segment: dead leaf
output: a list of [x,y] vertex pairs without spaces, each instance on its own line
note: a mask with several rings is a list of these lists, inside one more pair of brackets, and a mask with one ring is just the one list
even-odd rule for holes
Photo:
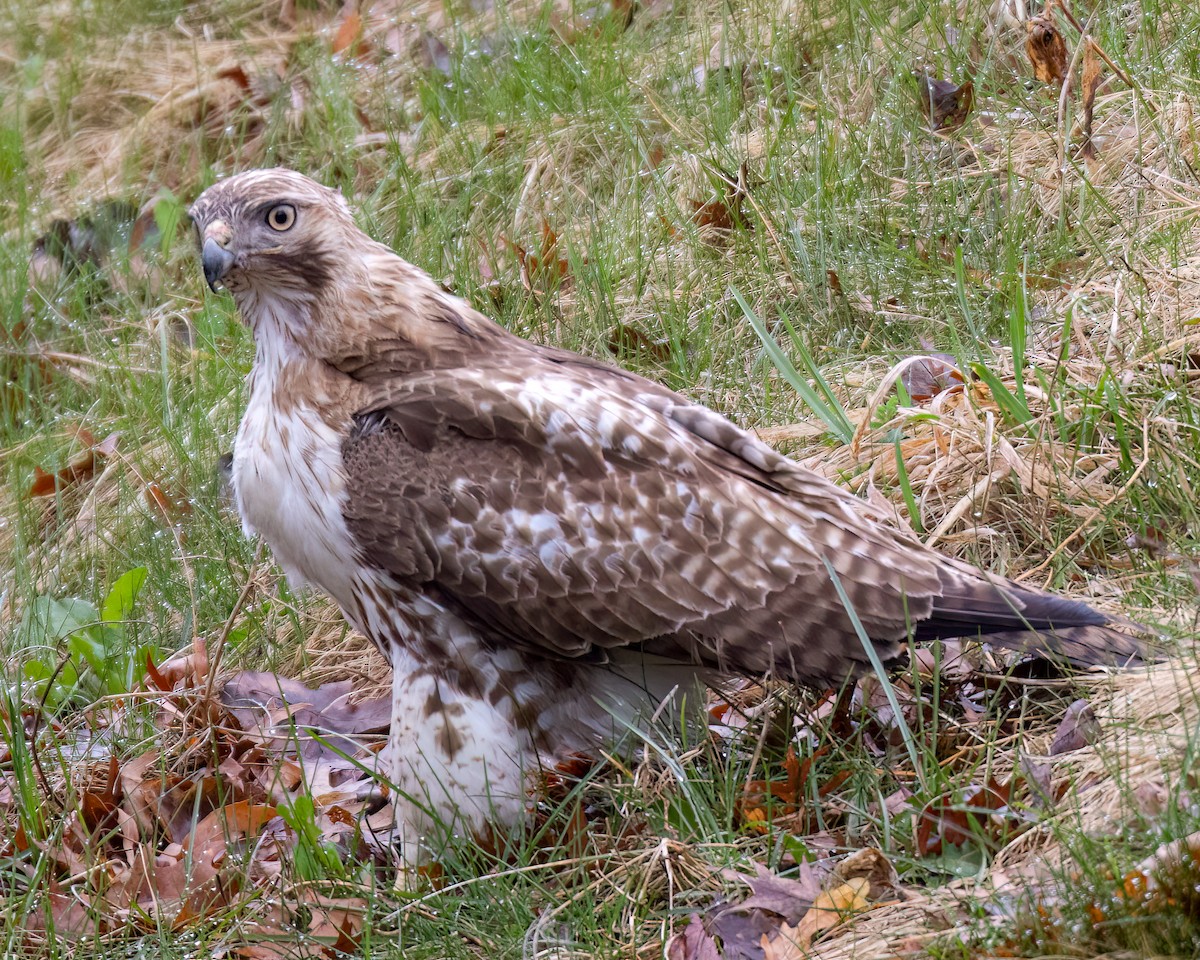
[[165,492],[159,483],[151,481],[146,484],[143,492],[145,501],[155,515],[170,528],[182,522],[191,512],[191,504],[186,498],[174,496]]
[[969,80],[960,85],[948,80],[933,77],[926,70],[917,73],[919,105],[923,114],[934,131],[954,129],[962,125],[969,115],[973,106],[973,81]]
[[453,64],[449,49],[441,39],[427,30],[422,30],[422,39],[420,49],[425,68],[436,70],[449,79],[453,75]]
[[47,280],[55,281],[61,276],[74,274],[82,269],[102,267],[117,253],[127,250],[127,238],[132,225],[138,216],[138,206],[125,199],[108,197],[70,219],[57,219],[51,222],[47,230],[35,240],[31,260],[29,276],[31,283],[43,283]]
[[1061,86],[1065,79],[1068,68],[1068,57],[1066,45],[1061,33],[1051,17],[1051,11],[1049,5],[1043,15],[1026,21],[1026,51],[1033,69],[1035,78],[1043,83]]
[[866,895],[869,888],[869,880],[860,877],[849,881],[830,891],[822,892],[796,927],[783,923],[777,937],[768,941],[764,935],[762,944],[765,960],[807,960],[812,941],[819,935],[857,914],[871,909]]
[[66,489],[90,481],[104,461],[116,451],[119,434],[114,432],[97,444],[90,432],[84,429],[78,429],[75,437],[84,445],[84,449],[69,461],[67,465],[56,473],[49,473],[35,466],[35,477],[27,495],[32,498],[53,496]]
[[619,322],[610,332],[607,342],[608,349],[616,356],[639,355],[647,355],[656,360],[665,363],[670,359],[672,349],[668,340],[652,340],[643,332],[638,327]]
[[1091,37],[1084,37],[1085,44],[1081,91],[1082,101],[1082,130],[1083,142],[1081,148],[1081,157],[1090,160],[1097,155],[1092,137],[1094,104],[1101,77],[1101,61]]
[[336,55],[345,52],[350,56],[355,56],[354,45],[362,38],[363,25],[361,16],[357,10],[351,7],[345,13],[331,42],[331,52]]
[[740,912],[760,910],[776,914],[790,922],[796,922],[806,913],[821,892],[821,873],[808,863],[799,864],[799,879],[778,876],[762,865],[755,863],[756,877],[731,870],[722,871],[722,876],[729,880],[734,880],[750,885],[753,894],[732,908]]
[[348,735],[387,732],[391,714],[390,697],[379,697],[356,702],[352,701],[353,685],[349,680],[326,683],[314,690],[297,681],[271,673],[246,671],[229,678],[221,689],[221,699],[243,723],[243,729],[251,729],[265,716],[264,711],[273,712],[284,706],[291,721],[298,726],[305,726]]
[[705,929],[699,914],[692,914],[686,928],[681,932],[674,934],[667,943],[665,950],[666,960],[721,960],[721,955],[712,936]]
[[[501,241],[508,245],[517,257],[520,268],[522,282],[528,292],[543,293],[547,288],[564,287],[571,281],[569,261],[558,254],[559,236],[543,217],[540,254],[530,254],[525,247],[501,235]],[[586,256],[582,262],[587,263]]]
[[68,892],[56,881],[51,881],[44,907],[31,913],[24,918],[24,929],[31,933],[48,933],[52,930],[55,938],[71,941],[87,936],[95,936],[108,931],[109,925],[101,915],[88,904]]
[[356,953],[361,936],[367,910],[366,901],[360,898],[340,898],[328,897],[307,889],[300,902],[310,911],[309,935],[323,945],[326,956]]
[[993,777],[984,785],[974,784],[962,791],[950,791],[929,802],[919,815],[916,842],[918,854],[922,856],[939,855],[949,846],[960,847],[973,840],[996,841],[1010,833],[1014,814],[1009,806],[1013,782],[1003,783]]
[[735,175],[716,169],[716,177],[721,186],[720,195],[704,201],[690,200],[693,210],[691,218],[696,225],[705,228],[718,235],[728,235],[738,226],[749,228],[750,224],[743,212],[743,205],[749,196],[750,188],[747,162],[743,161]]
[[849,883],[859,879],[865,880],[868,885],[865,895],[872,900],[882,900],[896,897],[900,889],[899,877],[893,864],[879,848],[869,847],[858,850],[839,861],[833,868],[831,876],[845,883]]
[[1093,743],[1100,737],[1101,728],[1094,710],[1087,700],[1079,699],[1072,703],[1067,709],[1055,732],[1049,751],[1051,756],[1080,749]]
[[200,821],[190,833],[185,835],[182,844],[183,848],[194,852],[223,850],[227,842],[247,836],[256,835],[268,821],[276,816],[276,807],[243,800],[218,808]]
[[1031,790],[1027,801],[1033,808],[1044,809],[1049,809],[1056,799],[1053,787],[1053,772],[1050,764],[1034,761],[1030,756],[1022,756],[1020,763],[1020,772]]
[[1133,792],[1134,804],[1138,812],[1148,817],[1156,817],[1162,814],[1170,804],[1170,793],[1165,783],[1162,779],[1140,782]]
[[911,362],[901,374],[900,381],[909,397],[915,402],[924,403],[941,393],[963,384],[966,380],[954,356],[944,353],[934,353]]
[[230,80],[247,93],[251,91],[252,87],[250,76],[240,63],[226,64],[215,72],[215,78]]
[[80,799],[80,816],[85,826],[94,837],[108,834],[116,827],[118,806],[121,799],[121,781],[119,775],[118,758],[114,755],[109,757],[105,777],[102,783],[90,783]]

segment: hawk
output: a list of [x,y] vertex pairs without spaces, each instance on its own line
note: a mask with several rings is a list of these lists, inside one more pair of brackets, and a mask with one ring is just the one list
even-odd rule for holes
[[317,584],[388,658],[394,671],[390,736],[382,761],[395,790],[397,823],[406,862],[420,863],[440,835],[523,820],[531,775],[577,754],[596,756],[608,738],[645,719],[668,695],[732,676],[770,676],[802,684],[834,684],[871,666],[859,629],[886,663],[910,640],[981,636],[1086,662],[1132,657],[1138,644],[1090,606],[1021,586],[937,553],[873,516],[861,500],[783,456],[717,413],[640,376],[572,352],[533,344],[506,331],[358,228],[341,194],[287,169],[266,169],[234,175],[206,189],[191,208],[208,285],[230,291],[256,342],[247,406],[235,440],[232,470],[236,503],[247,532],[263,537],[292,582]]

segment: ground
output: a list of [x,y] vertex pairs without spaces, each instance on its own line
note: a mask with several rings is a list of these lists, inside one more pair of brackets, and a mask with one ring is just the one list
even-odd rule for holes
[[[717,935],[729,955],[786,956],[819,889],[856,915],[815,940],[816,956],[1195,956],[1200,938],[1189,845],[1157,850],[1200,829],[1193,774],[1196,486],[1200,481],[1200,301],[1199,10],[1155,0],[1075,9],[1014,3],[683,2],[476,3],[33,2],[14,0],[0,14],[0,299],[4,336],[0,401],[3,699],[0,703],[0,932],[6,956],[336,955],[432,957],[704,956]],[[847,692],[747,689],[686,746],[650,738],[575,780],[547,784],[535,834],[507,845],[461,837],[431,874],[405,881],[330,810],[367,811],[296,776],[213,699],[227,678],[253,669],[304,682],[291,701],[343,680],[366,702],[387,687],[382,665],[319,596],[296,595],[234,518],[219,466],[239,419],[253,347],[229,300],[206,291],[181,211],[216,176],[260,164],[287,164],[346,192],[364,228],[517,333],[627,365],[719,410],[863,497],[947,552],[1151,624],[1173,659],[1149,670],[1078,676],[948,646]],[[850,876],[828,873],[848,853],[874,849],[896,871],[855,899]],[[716,903],[765,896],[755,867],[800,885],[779,893],[797,912],[751,905],[732,922]]]

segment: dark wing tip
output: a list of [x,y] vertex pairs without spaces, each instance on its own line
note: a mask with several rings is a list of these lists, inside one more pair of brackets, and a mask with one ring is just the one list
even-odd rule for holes
[[916,626],[915,639],[977,638],[1009,648],[1066,660],[1076,665],[1133,665],[1162,658],[1161,646],[1144,626],[1119,616],[1109,615],[1080,600],[1063,597],[957,567],[942,572],[943,594],[934,600],[932,615]]
[[1131,635],[1106,624],[1073,626],[1033,630],[1017,630],[992,633],[979,637],[987,642],[1053,659],[1064,659],[1076,666],[1136,666],[1162,659],[1163,653],[1158,642],[1148,637]]

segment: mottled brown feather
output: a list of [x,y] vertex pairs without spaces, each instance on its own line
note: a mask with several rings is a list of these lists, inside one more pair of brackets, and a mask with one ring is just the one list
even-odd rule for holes
[[[206,252],[205,275],[228,289],[254,334],[256,357],[231,465],[235,497],[245,528],[264,537],[291,580],[318,584],[388,657],[394,670],[392,720],[383,768],[393,783],[398,833],[410,864],[436,855],[435,836],[523,817],[531,772],[581,751],[596,755],[604,743],[723,671],[827,684],[868,667],[855,618],[885,661],[896,654],[903,639],[985,635],[1007,645],[1058,652],[1084,662],[1124,659],[1138,647],[1089,606],[1018,586],[936,553],[876,518],[859,499],[782,456],[718,414],[639,376],[559,349],[536,346],[505,331],[358,229],[342,196],[290,170],[240,173],[207,189],[190,210]],[[280,203],[295,211],[279,230],[268,215]],[[830,567],[850,600],[853,617],[838,599]]]
[[[606,648],[633,645],[652,653],[682,654],[695,663],[737,673],[772,673],[803,682],[827,682],[863,668],[868,659],[822,561],[829,558],[862,624],[887,660],[911,631],[923,638],[1002,632],[1006,642],[1054,648],[1021,628],[1026,619],[1035,630],[1101,623],[1106,619],[1083,605],[1016,587],[934,553],[895,530],[869,519],[859,501],[775,453],[719,416],[642,379],[572,364],[559,352],[551,361],[516,340],[511,352],[478,360],[470,370],[437,370],[378,383],[379,397],[364,411],[342,450],[356,496],[345,514],[367,561],[413,582],[488,631],[533,652],[564,657],[593,657]],[[546,403],[538,416],[514,399],[507,384],[536,382],[543,375],[576,383],[580,396]],[[527,528],[498,529],[493,514],[558,517],[552,563],[546,561],[543,543]],[[549,424],[601,399],[616,422],[606,443],[596,431]],[[1133,651],[1129,639],[1101,627],[1069,650],[1090,660]],[[690,490],[698,509],[685,518],[678,484]],[[621,445],[631,435],[640,441],[636,455]],[[479,525],[485,505],[493,523]]]

